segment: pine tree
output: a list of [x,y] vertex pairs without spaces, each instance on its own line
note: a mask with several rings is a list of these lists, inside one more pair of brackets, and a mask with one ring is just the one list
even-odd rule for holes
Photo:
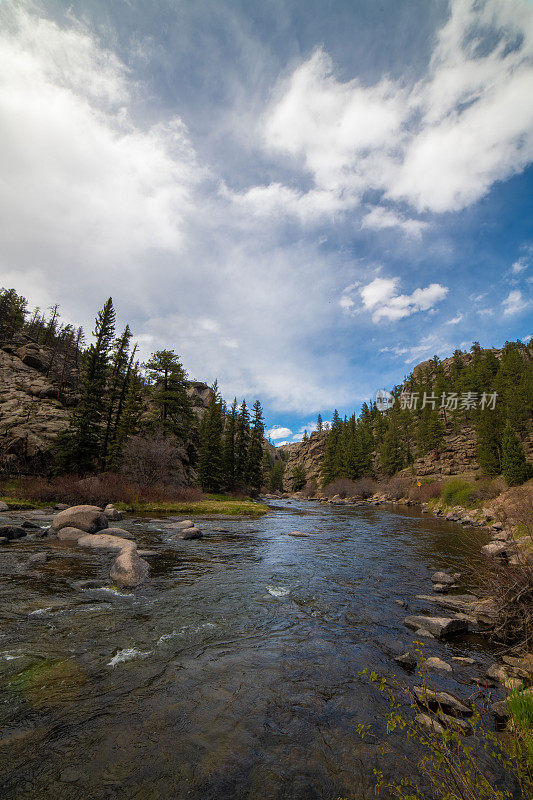
[[340,435],[342,423],[336,408],[333,415],[331,427],[328,433],[326,441],[325,453],[322,465],[322,482],[324,487],[335,480],[338,476],[337,472],[338,468],[339,455],[341,448]]
[[529,473],[529,469],[522,446],[516,435],[510,420],[507,420],[504,431],[502,446],[502,472],[508,485],[513,486],[521,484],[527,480]]
[[250,435],[250,424],[249,414],[245,400],[243,400],[237,418],[237,422],[235,436],[235,486],[244,488],[246,485],[248,461],[248,451]]
[[269,487],[271,492],[279,491],[283,491],[283,486],[284,464],[283,460],[278,460],[276,459],[272,468],[270,475]]
[[237,417],[237,401],[235,397],[228,414],[226,415],[223,439],[223,471],[225,488],[232,492],[235,488],[235,444]]
[[139,371],[139,363],[134,361],[137,345],[132,350],[122,384],[111,431],[108,456],[106,464],[106,468],[117,468],[120,462],[122,449],[128,437],[137,434],[141,417],[143,412],[143,381]]
[[303,442],[307,442],[309,438],[307,430],[305,428],[302,440]]
[[393,475],[404,467],[406,462],[405,453],[405,445],[402,439],[398,416],[393,410],[387,417],[387,428],[383,438],[380,450],[380,457],[383,470],[389,475]]
[[151,399],[157,410],[156,425],[165,433],[173,433],[182,443],[187,439],[193,419],[193,414],[191,402],[187,392],[188,385],[186,373],[177,354],[169,350],[160,350],[152,354],[148,362],[143,365],[153,382],[153,389]]
[[253,406],[253,418],[249,449],[248,459],[247,482],[253,493],[258,493],[261,489],[263,479],[262,464],[263,454],[262,441],[263,443],[264,427],[261,403],[257,400]]
[[109,366],[109,355],[114,332],[115,314],[111,297],[97,316],[93,334],[94,340],[85,355],[79,403],[73,415],[70,426],[65,433],[58,438],[57,463],[60,471],[79,472],[83,473],[91,470],[100,459],[103,433],[102,426],[105,409],[105,392]]
[[224,482],[223,471],[223,456],[222,435],[224,422],[223,415],[223,405],[218,388],[217,380],[212,387],[209,403],[201,421],[198,472],[200,483],[203,489],[212,492],[219,492],[223,487]]
[[294,468],[291,474],[292,487],[294,491],[299,491],[305,487],[306,481],[306,475],[304,467],[298,463]]
[[480,409],[477,413],[475,427],[477,439],[476,448],[477,460],[483,472],[490,476],[501,474],[502,464],[502,422],[500,412],[497,410]]
[[101,457],[102,461],[102,466],[104,466],[107,458],[114,421],[116,417],[117,408],[121,394],[121,388],[123,384],[128,367],[129,357],[129,346],[132,335],[129,327],[127,324],[122,335],[115,340],[111,361],[110,375],[107,393],[107,418]]
[[318,432],[322,432],[323,428],[323,421],[320,413],[319,412],[317,419],[317,430]]

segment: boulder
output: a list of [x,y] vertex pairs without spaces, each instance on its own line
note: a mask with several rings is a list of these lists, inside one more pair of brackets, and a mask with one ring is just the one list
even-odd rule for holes
[[439,638],[444,638],[452,635],[464,633],[468,632],[468,624],[465,620],[442,617],[414,616],[405,617],[404,623],[406,626],[417,631],[421,629],[427,630],[433,635]]
[[422,705],[434,709],[438,709],[454,716],[465,717],[472,715],[472,710],[462,703],[459,699],[447,692],[431,690],[425,687],[415,686],[413,690],[416,700]]
[[32,530],[40,529],[40,525],[37,523],[33,521],[29,520],[25,520],[21,523],[21,527],[25,528],[26,529],[34,529]]
[[181,528],[180,529],[192,528],[194,527],[194,523],[190,520],[184,520],[174,523],[173,522],[171,527]]
[[112,504],[108,504],[104,509],[103,513],[104,513],[108,520],[113,521],[119,521],[123,519],[122,515]]
[[71,507],[62,511],[55,516],[51,526],[53,531],[58,531],[66,527],[71,527],[78,528],[88,533],[93,534],[108,527],[108,522],[107,518],[99,508],[95,506],[85,505],[80,505]]
[[139,585],[147,579],[150,568],[148,562],[139,557],[135,547],[129,547],[121,551],[113,563],[110,573],[111,578],[117,586],[126,587],[134,587]]
[[5,503],[1,501],[0,502],[0,512],[3,512],[8,511],[8,505]]
[[395,663],[396,662],[406,669],[406,670],[411,671],[415,669],[417,665],[417,660],[410,652],[406,652],[401,655],[394,658]]
[[450,585],[455,583],[456,579],[451,575],[442,571],[434,573],[431,577],[431,582],[438,584],[446,584]]
[[82,537],[87,536],[86,532],[74,527],[65,527],[57,532],[57,538],[61,540],[72,541],[78,541]]
[[435,720],[427,714],[423,713],[415,715],[415,721],[420,725],[422,725],[431,729],[436,733],[443,734],[444,732],[444,728],[439,722]]
[[135,540],[135,536],[132,532],[119,528],[114,527],[110,527],[105,530],[105,535],[116,536],[123,538],[121,539]]
[[184,529],[177,533],[177,538],[185,540],[197,539],[202,538],[203,534],[200,530],[193,526],[189,528]]
[[8,524],[6,525],[0,525],[0,536],[10,540],[21,538],[27,535],[27,531],[23,527],[12,524]]
[[441,659],[437,657],[429,657],[424,663],[425,668],[448,672],[452,672],[452,667]]
[[506,700],[502,700],[492,704],[490,707],[491,710],[494,715],[497,729],[501,730],[501,729],[505,728],[509,718],[509,711],[508,704]]
[[54,505],[53,508],[56,511],[60,511],[65,510],[69,508],[68,504],[62,503],[58,503]]
[[100,549],[114,551],[129,550],[131,549],[136,550],[136,544],[118,536],[110,535],[106,534],[86,534],[78,539],[78,545],[85,548],[96,549]]
[[487,556],[496,557],[504,557],[507,553],[510,547],[509,543],[505,542],[501,542],[493,541],[488,544],[484,545],[481,549],[482,553]]

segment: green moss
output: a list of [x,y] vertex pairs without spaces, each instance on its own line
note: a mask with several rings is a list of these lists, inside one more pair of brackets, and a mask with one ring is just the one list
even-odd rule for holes
[[43,659],[32,664],[9,678],[6,684],[7,690],[20,696],[37,708],[61,705],[75,700],[79,693],[81,688],[86,683],[87,678],[83,670],[72,660],[47,660]]
[[45,508],[50,507],[50,503],[38,501],[22,499],[12,495],[5,495],[0,497],[0,500],[8,505],[9,510],[19,510],[41,508]]

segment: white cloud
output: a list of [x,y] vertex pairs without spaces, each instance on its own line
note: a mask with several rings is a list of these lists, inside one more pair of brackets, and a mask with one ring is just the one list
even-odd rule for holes
[[405,234],[414,238],[420,238],[423,230],[427,227],[427,222],[407,218],[391,210],[380,206],[376,206],[368,213],[363,218],[361,226],[378,230],[389,228],[400,228]]
[[455,325],[462,321],[463,317],[464,316],[460,313],[454,317],[449,320],[445,323],[451,325]]
[[284,439],[287,437],[292,435],[291,429],[284,427],[279,426],[275,426],[270,429],[266,431],[265,435],[273,440]]
[[292,442],[288,440],[283,440],[285,441],[276,442],[275,446],[278,447],[280,447],[291,444]]
[[524,299],[520,290],[512,290],[507,297],[502,302],[505,315],[513,315],[521,312],[527,307],[527,303]]
[[528,262],[525,257],[521,257],[515,262],[513,264],[511,269],[513,274],[519,274],[526,270],[529,266]]
[[442,339],[436,334],[429,334],[414,344],[398,345],[394,345],[381,348],[380,352],[390,352],[399,357],[404,357],[404,363],[407,364],[417,363],[432,357],[436,355],[440,356],[449,355],[451,348],[450,344]]
[[313,180],[307,192],[278,183],[257,186],[232,197],[254,213],[282,213],[308,222],[322,215],[331,217],[358,207],[365,192],[373,189],[389,200],[387,208],[377,205],[362,218],[362,226],[375,229],[396,227],[411,236],[419,236],[426,222],[407,218],[389,204],[404,201],[417,211],[445,212],[461,210],[486,194],[494,183],[522,171],[533,159],[533,104],[529,101],[533,75],[533,7],[522,0],[503,3],[499,0],[451,0],[449,17],[438,32],[426,76],[415,83],[383,77],[372,85],[364,85],[357,79],[342,81],[336,77],[333,62],[324,49],[318,49],[276,86],[271,103],[261,121],[259,136],[269,153],[286,158],[287,167]]
[[372,282],[360,289],[360,294],[364,310],[372,312],[372,318],[375,323],[384,318],[393,321],[409,316],[420,311],[429,311],[448,294],[448,288],[434,282],[425,288],[418,288],[409,295],[398,293],[397,288],[400,279],[396,277],[391,279],[375,278]]

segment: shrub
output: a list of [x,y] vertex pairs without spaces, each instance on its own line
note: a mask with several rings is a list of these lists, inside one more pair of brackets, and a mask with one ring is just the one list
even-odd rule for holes
[[150,436],[133,436],[128,439],[123,449],[122,470],[128,477],[141,484],[149,486],[176,482],[176,478],[182,476],[182,462],[183,450],[175,445],[172,440],[160,434]]
[[444,504],[449,506],[457,505],[465,507],[473,505],[474,495],[474,491],[473,487],[469,482],[459,478],[455,478],[447,482],[444,486],[441,494],[441,498]]
[[340,478],[325,486],[323,491],[325,496],[329,498],[338,495],[343,499],[347,497],[361,497],[366,498],[375,493],[377,485],[375,480],[369,477],[365,477],[354,481],[346,478]]
[[411,486],[408,493],[408,497],[412,502],[419,503],[425,503],[441,496],[442,488],[442,482],[433,480],[434,481],[423,483],[419,486],[415,484]]
[[302,492],[303,496],[306,498],[316,497],[318,489],[316,480],[310,478],[307,482]]
[[410,476],[403,474],[397,474],[390,478],[384,485],[379,487],[379,490],[388,495],[391,500],[399,500],[405,497],[407,497],[409,489],[412,483],[412,479]]
[[[511,740],[501,739],[485,725],[486,703],[473,698],[465,703],[471,708],[468,739],[459,722],[443,715],[443,708],[431,698],[431,690],[423,664],[424,660],[419,649],[420,662],[417,671],[421,680],[420,693],[417,698],[412,689],[394,676],[386,679],[365,670],[359,675],[367,676],[379,691],[388,695],[390,711],[386,716],[386,739],[380,742],[380,755],[394,754],[396,762],[404,766],[404,774],[388,781],[378,765],[373,767],[376,778],[375,793],[398,800],[425,800],[430,797],[434,800],[505,800],[512,797],[516,800],[530,800],[533,787],[533,769],[518,736]],[[410,756],[403,746],[398,750],[389,743],[393,734],[401,734],[405,741],[416,745],[416,755]],[[362,738],[376,738],[370,725],[358,725],[357,729]],[[495,771],[500,773],[512,790],[496,788]],[[401,710],[404,705],[410,705],[411,713]],[[529,720],[529,707],[521,713]]]
[[20,478],[11,485],[10,491],[22,499],[53,504],[59,502],[71,504],[93,504],[102,507],[109,503],[123,502],[129,505],[134,505],[139,502],[156,502],[175,501],[188,502],[202,499],[203,495],[199,489],[192,487],[174,487],[167,485],[147,485],[132,481],[117,473],[104,473],[104,474],[82,478],[75,475],[62,476],[54,479],[48,479],[40,477],[28,477]]

